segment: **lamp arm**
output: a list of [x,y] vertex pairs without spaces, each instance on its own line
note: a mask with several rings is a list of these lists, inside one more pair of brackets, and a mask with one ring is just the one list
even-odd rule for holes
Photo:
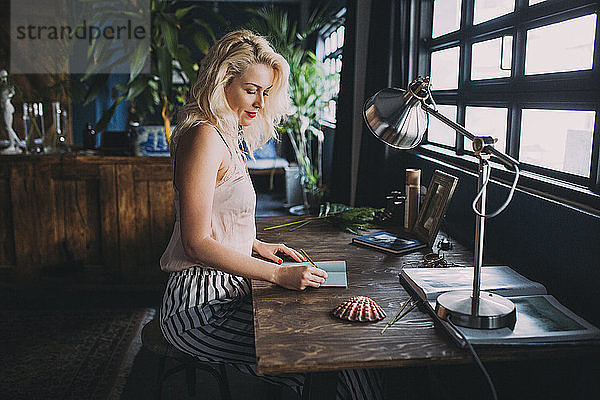
[[[438,111],[425,103],[421,102],[423,108],[426,112],[452,128],[473,142],[478,141],[479,137],[471,133],[463,127],[455,122],[446,117]],[[489,153],[495,156],[508,168],[513,170],[519,165],[518,161],[513,158],[512,157],[501,152],[492,146],[488,145],[485,145],[481,152],[484,153]]]
[[443,123],[449,126],[460,133],[464,136],[472,141],[476,140],[476,136],[471,133],[462,126],[451,120],[442,114],[434,108],[423,102],[421,102],[422,108],[429,114],[433,116],[439,120]]
[[[479,153],[491,154],[498,158],[507,168],[514,170],[515,176],[508,195],[504,203],[494,212],[486,214],[477,209],[477,203],[483,194],[488,183],[490,175],[486,176],[481,189],[477,194],[472,204],[472,208],[475,214],[481,217],[490,218],[497,216],[506,208],[512,199],[515,190],[517,185],[520,173],[519,165],[518,161],[494,148],[493,145],[487,144],[479,137],[474,135],[462,126],[451,120],[423,101],[421,101],[422,109],[442,122],[457,131],[465,137],[480,146]],[[486,164],[488,160],[483,160]]]

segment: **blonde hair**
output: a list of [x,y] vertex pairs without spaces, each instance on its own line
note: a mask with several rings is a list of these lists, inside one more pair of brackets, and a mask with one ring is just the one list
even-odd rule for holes
[[240,30],[226,34],[211,48],[201,62],[197,79],[190,91],[190,98],[178,113],[176,127],[171,138],[170,148],[171,156],[175,155],[178,139],[199,124],[206,123],[214,126],[224,135],[236,139],[238,132],[238,117],[228,104],[225,94],[225,88],[236,77],[244,73],[249,66],[256,64],[262,64],[272,67],[274,71],[274,81],[268,97],[265,98],[265,106],[260,110],[252,124],[244,128],[244,137],[250,154],[265,143],[271,138],[277,138],[276,127],[288,112],[290,100],[288,91],[289,65],[282,56],[274,51],[266,39],[247,30]]

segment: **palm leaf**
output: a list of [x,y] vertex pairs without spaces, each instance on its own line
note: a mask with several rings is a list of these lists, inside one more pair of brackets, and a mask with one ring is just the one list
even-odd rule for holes
[[319,217],[324,217],[330,222],[339,228],[354,234],[360,234],[361,231],[365,231],[375,227],[373,224],[375,213],[378,209],[367,207],[350,207],[350,206],[338,203],[331,203],[327,202],[320,206],[320,210]]

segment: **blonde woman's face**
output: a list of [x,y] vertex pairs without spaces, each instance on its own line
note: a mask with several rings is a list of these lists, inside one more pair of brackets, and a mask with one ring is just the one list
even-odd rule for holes
[[230,108],[235,112],[238,117],[238,123],[242,126],[249,126],[256,117],[258,112],[264,108],[266,98],[273,85],[275,74],[272,67],[262,64],[253,64],[242,74],[234,78],[225,88],[225,95]]

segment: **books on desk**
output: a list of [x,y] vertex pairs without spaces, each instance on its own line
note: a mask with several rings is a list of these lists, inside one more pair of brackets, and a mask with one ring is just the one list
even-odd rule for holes
[[[328,277],[325,282],[320,285],[322,287],[347,287],[346,266],[346,261],[319,261],[315,262],[317,267],[326,271],[328,275]],[[280,265],[295,265],[300,264],[309,265],[309,263],[303,262],[305,263],[285,262]]]
[[402,254],[411,252],[428,246],[428,244],[415,238],[402,237],[392,233],[386,232],[379,232],[371,234],[352,238],[353,243],[366,246],[371,247],[394,254]]
[[[561,304],[552,296],[547,294],[546,289],[542,284],[529,280],[507,266],[488,266],[481,269],[481,290],[495,293],[506,297],[515,303],[517,319],[514,329],[506,328],[488,330],[456,327],[468,340],[472,345],[539,345],[553,343],[567,343],[591,340],[600,340],[600,330],[583,319]],[[451,268],[403,268],[400,274],[401,281],[413,295],[423,300],[427,310],[455,343],[462,347],[466,345],[464,340],[451,324],[437,316],[435,310],[437,297],[444,292],[455,290],[472,290],[473,274],[474,269],[466,267],[453,267]]]

